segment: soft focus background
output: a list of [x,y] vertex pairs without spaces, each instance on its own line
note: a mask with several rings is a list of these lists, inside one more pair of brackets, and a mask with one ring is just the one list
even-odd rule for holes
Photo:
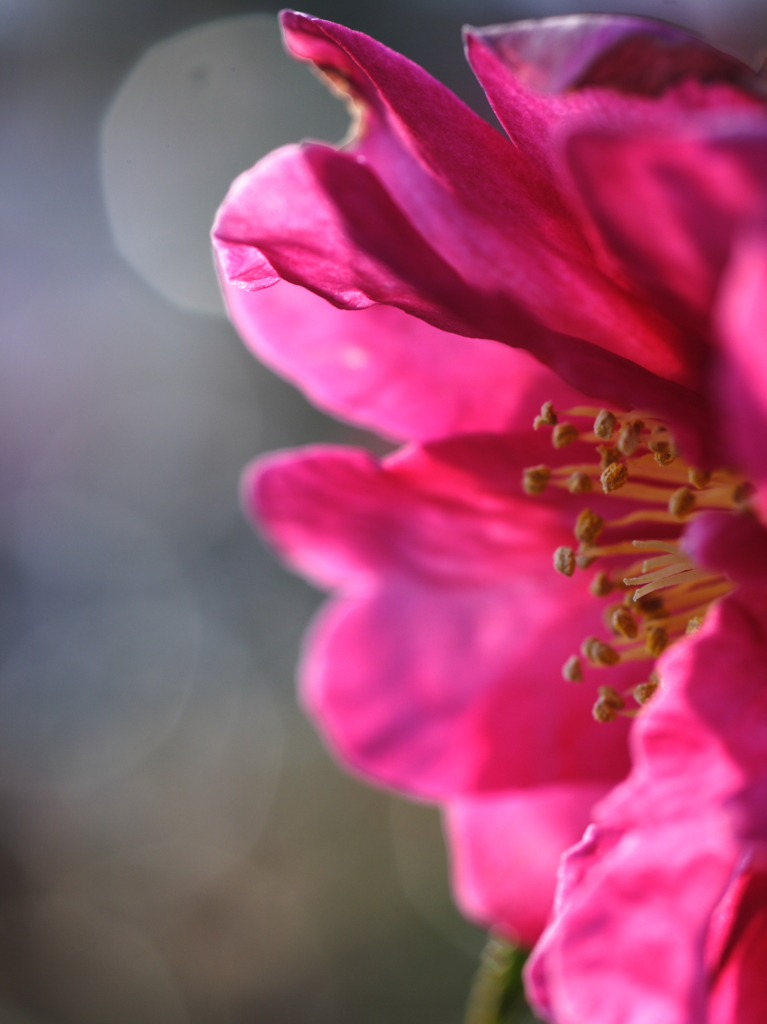
[[[237,505],[237,474],[258,451],[321,440],[375,445],[376,441],[326,419],[246,354],[222,313],[207,243],[208,226],[231,178],[274,146],[308,135],[335,141],[345,133],[346,115],[305,69],[282,56],[272,4],[232,0],[0,0],[0,212],[3,242],[0,376],[0,1024],[458,1024],[483,937],[451,909],[438,817],[432,809],[406,804],[348,779],[335,767],[295,705],[292,676],[300,636],[320,597],[280,569],[243,520]],[[461,54],[460,26],[578,10],[578,3],[478,0],[314,0],[310,11],[368,32],[422,63],[483,113],[487,109]],[[649,13],[689,25],[751,60],[767,38],[767,7],[749,0],[659,0],[587,6]]]

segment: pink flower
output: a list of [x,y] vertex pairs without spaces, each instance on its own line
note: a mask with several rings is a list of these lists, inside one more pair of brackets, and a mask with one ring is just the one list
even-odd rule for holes
[[[342,761],[377,782],[444,805],[458,897],[467,912],[527,942],[535,941],[548,915],[560,852],[581,835],[595,804],[628,770],[625,714],[649,700],[633,731],[633,772],[596,810],[596,824],[566,860],[552,922],[536,954],[529,981],[539,1009],[558,1022],[698,1022],[708,1003],[714,1023],[756,1019],[763,924],[764,714],[765,531],[744,511],[744,471],[757,486],[754,508],[762,508],[767,365],[762,353],[767,289],[765,82],[742,63],[667,25],[617,15],[560,18],[468,32],[467,54],[509,138],[495,131],[423,71],[362,34],[290,12],[282,21],[289,50],[316,65],[349,100],[360,119],[356,136],[341,150],[313,143],[279,149],[235,181],[213,227],[217,256],[231,317],[253,349],[328,410],[411,445],[380,463],[361,451],[322,448],[268,458],[245,476],[244,499],[289,564],[336,594],[312,632],[302,670],[303,698]],[[640,576],[645,603],[605,602],[605,577],[581,571],[594,559],[615,578]],[[566,422],[532,430],[532,413],[549,400]],[[595,438],[590,424],[601,405],[613,409],[619,423],[604,415]],[[592,452],[604,440],[601,466]]]

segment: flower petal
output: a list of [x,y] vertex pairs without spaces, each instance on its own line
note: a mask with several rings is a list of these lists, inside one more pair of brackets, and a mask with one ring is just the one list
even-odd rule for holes
[[[765,218],[767,187],[767,120],[762,106],[741,109],[718,108],[671,131],[583,129],[569,140],[567,154],[576,187],[607,248],[618,258],[624,271],[649,299],[674,320],[702,335],[710,334],[712,309],[733,245],[748,227]],[[705,346],[700,346],[700,360],[706,363]]]
[[328,411],[393,438],[419,440],[475,431],[503,431],[529,425],[531,412],[550,399],[561,409],[584,402],[582,397],[525,352],[486,340],[449,335],[391,306],[378,305],[354,312],[342,311],[306,289],[285,282],[254,293],[225,283],[228,310],[241,336],[260,359],[304,389],[311,400]]
[[[364,108],[362,135],[343,154],[317,145],[276,152],[237,180],[219,215],[213,234],[224,275],[248,289],[267,286],[277,277],[302,284],[344,308],[360,308],[375,302],[394,304],[442,329],[526,348],[576,388],[628,407],[647,407],[652,393],[664,407],[672,405],[668,382],[694,382],[683,333],[595,266],[594,254],[568,208],[535,157],[505,140],[421,69],[367,37],[317,19],[287,13],[284,17],[287,42],[298,56],[312,60]],[[695,400],[682,389],[674,393],[684,405]]]
[[727,905],[725,910],[726,943],[711,986],[708,1020],[709,1024],[762,1024],[767,997],[767,988],[764,965],[767,954],[767,873],[748,867],[731,887],[725,900]]
[[753,589],[729,596],[711,614],[701,632],[674,647],[658,666],[664,687],[637,724],[635,734],[635,766],[629,779],[596,811],[597,826],[567,858],[554,921],[541,942],[530,969],[531,990],[539,1006],[562,1024],[592,1019],[609,1024],[689,1024],[706,1019],[707,975],[704,948],[710,920],[746,850],[767,838],[767,598]]
[[[303,697],[333,747],[348,765],[380,782],[428,798],[561,781],[610,782],[622,777],[626,767],[625,720],[603,729],[590,715],[600,670],[588,670],[590,686],[564,683],[560,668],[587,635],[601,628],[603,607],[588,595],[586,578],[563,578],[552,570],[552,551],[571,536],[557,509],[471,489],[470,480],[434,463],[425,474],[403,454],[381,468],[361,452],[323,449],[269,461],[245,481],[245,499],[283,555],[310,578],[341,593],[321,614],[310,638],[302,672]],[[647,669],[639,661],[611,669],[610,681],[620,689],[641,681]]]
[[559,859],[565,850],[579,840],[589,822],[592,807],[608,791],[604,785],[561,784],[449,800],[445,809],[445,822],[451,854],[452,875],[456,901],[466,916],[480,924],[501,930],[512,940],[530,947],[537,940],[550,914]]
[[760,94],[758,75],[740,60],[711,46],[700,38],[666,22],[640,16],[617,14],[573,14],[465,30],[468,40],[495,54],[507,74],[502,78],[492,72],[479,49],[470,47],[470,60],[497,113],[513,138],[530,101],[520,96],[520,86],[546,96],[563,95],[556,101],[548,100],[549,115],[592,109],[600,104],[599,97],[578,97],[578,91],[596,87],[611,91],[605,97],[605,105],[621,106],[621,99],[630,96],[657,97],[684,80],[696,79],[706,83],[727,82],[756,95]]
[[737,245],[721,291],[717,313],[719,335],[725,350],[715,382],[724,411],[723,426],[732,451],[738,454],[754,481],[767,485],[767,453],[763,442],[767,432],[767,240],[762,233],[749,232]]

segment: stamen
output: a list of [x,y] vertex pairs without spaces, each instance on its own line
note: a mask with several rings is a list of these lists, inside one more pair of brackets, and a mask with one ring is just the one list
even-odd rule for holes
[[693,563],[685,556],[681,556],[673,563],[635,577],[630,577],[624,578],[624,583],[628,586],[650,583],[667,579],[684,573],[693,567]]
[[667,618],[669,614],[668,610],[665,608],[663,598],[657,595],[653,596],[647,595],[640,598],[634,602],[639,610],[645,617],[650,619]]
[[568,446],[579,438],[579,431],[573,424],[566,422],[561,423],[557,423],[552,432],[552,443],[555,448],[559,449]]
[[644,426],[643,421],[639,420],[625,422],[622,426],[618,436],[617,445],[619,449],[625,456],[629,457],[633,455],[640,443],[640,433]]
[[680,550],[677,542],[668,542],[651,540],[647,541],[634,540],[632,543],[633,547],[643,550],[655,550],[664,551],[676,553]]
[[653,453],[667,453],[671,451],[671,437],[667,427],[660,425],[655,425],[652,430],[650,438],[648,442],[648,446]]
[[679,521],[667,511],[655,510],[638,510],[617,519],[607,521],[605,525],[611,527],[622,527],[640,522],[675,523]]
[[[740,512],[754,490],[731,469],[699,470],[678,457],[670,431],[649,412],[641,411],[642,420],[600,409],[580,406],[560,413],[569,419],[560,423],[552,403],[546,402],[533,426],[552,426],[552,445],[560,449],[578,440],[596,444],[599,461],[564,464],[524,468],[521,483],[526,494],[539,495],[549,486],[566,489],[573,495],[591,493],[599,476],[603,492],[634,504],[630,513],[607,521],[591,509],[583,507],[573,527],[579,547],[561,546],[553,554],[555,571],[572,578],[577,568],[586,569],[598,558],[616,559],[624,574],[623,584],[612,579],[608,571],[598,571],[588,584],[591,595],[600,598],[619,591],[605,610],[604,622],[615,637],[610,644],[593,635],[583,640],[580,653],[570,656],[560,670],[566,682],[582,683],[587,663],[600,669],[644,660],[652,662],[673,643],[700,627],[712,603],[730,591],[733,585],[726,577],[700,568],[680,549],[680,540],[620,540],[600,546],[596,544],[604,528],[623,529],[637,523],[660,524],[660,531],[678,539],[684,519],[696,510],[715,509]],[[630,694],[640,707],[650,701],[661,684],[656,672],[651,672],[647,681],[626,690],[622,696],[611,686],[602,686],[592,712],[596,721],[609,722],[619,716],[634,717],[641,711],[624,705]],[[593,418],[593,435],[569,422],[571,417]],[[655,591],[666,590],[662,597]]]
[[549,401],[543,403],[540,414],[535,417],[533,424],[534,429],[538,429],[542,426],[553,426],[557,424],[558,418],[554,408],[553,402]]
[[667,553],[650,559],[646,559],[642,564],[642,572],[647,573],[659,568],[676,564],[683,564],[689,568],[691,564],[690,559],[683,552],[676,553]]
[[580,659],[576,655],[572,655],[567,661],[562,668],[562,675],[565,680],[569,682],[576,683],[583,681],[583,671]]
[[553,563],[556,571],[568,577],[572,577],[575,571],[576,563],[574,550],[570,547],[562,546],[555,550],[553,557]]
[[577,519],[574,530],[575,538],[584,544],[592,544],[598,537],[604,527],[604,520],[598,515],[588,508],[582,510]]
[[600,478],[604,493],[610,493],[623,487],[628,479],[628,467],[623,463],[617,462],[608,465],[602,473]]
[[646,632],[645,645],[647,650],[654,656],[659,656],[669,644],[669,636],[665,628],[658,626],[649,626]]
[[634,596],[634,600],[638,600],[645,595],[666,587],[679,585],[700,579],[711,578],[710,571],[699,569],[691,569],[678,575],[669,580],[660,580],[656,582],[650,583],[636,591]]
[[696,502],[695,494],[687,487],[682,487],[673,493],[668,504],[668,510],[670,514],[679,519],[683,518],[691,512],[695,506]]
[[606,723],[614,721],[620,711],[625,707],[625,703],[622,698],[615,689],[609,686],[604,686],[599,688],[599,697],[592,709],[592,713],[595,720],[601,723]]
[[605,441],[609,441],[613,434],[616,426],[616,417],[610,410],[602,409],[598,413],[594,423],[593,431],[598,438]]
[[590,591],[593,596],[598,597],[603,597],[609,595],[615,588],[615,584],[606,572],[600,571],[593,578],[590,585]]
[[656,672],[652,672],[648,681],[638,684],[633,690],[634,699],[641,705],[647,704],[657,691],[661,682]]
[[597,445],[597,451],[600,456],[600,465],[603,470],[612,464],[620,461],[621,457],[621,453],[617,447],[602,445]]
[[635,639],[638,634],[638,625],[636,620],[626,607],[621,605],[612,612],[610,624],[616,633],[628,639]]
[[551,476],[551,469],[545,465],[537,465],[539,466],[530,467],[523,470],[522,485],[524,491],[530,495],[537,495],[544,492]]
[[697,489],[702,489],[706,487],[710,481],[712,475],[710,471],[704,471],[691,466],[688,470],[688,479],[690,484]]
[[571,474],[567,481],[567,487],[571,494],[578,494],[587,493],[592,490],[592,482],[590,477],[584,472],[576,471]]
[[620,654],[613,648],[598,638],[594,637],[589,637],[584,640],[581,647],[581,652],[592,664],[605,667],[617,664],[621,659]]

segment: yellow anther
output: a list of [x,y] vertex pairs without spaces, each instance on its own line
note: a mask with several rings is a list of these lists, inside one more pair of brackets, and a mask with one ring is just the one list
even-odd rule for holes
[[623,424],[620,430],[617,442],[617,446],[622,453],[628,457],[633,455],[640,443],[640,433],[645,424],[639,419],[634,421],[628,421]]
[[580,659],[576,655],[572,655],[562,667],[562,675],[565,680],[569,682],[577,683],[583,681],[583,671]]
[[530,495],[537,495],[543,493],[551,476],[551,472],[550,468],[544,465],[540,465],[523,469],[522,486],[524,491]]
[[688,472],[688,479],[690,484],[697,489],[702,489],[707,486],[711,479],[711,472],[698,469],[693,467],[689,467]]
[[628,479],[628,467],[623,463],[618,462],[608,465],[603,471],[600,478],[604,493],[609,493],[619,489],[624,486]]
[[654,452],[654,459],[659,466],[666,467],[675,461],[675,455],[670,451],[663,452]]
[[695,506],[696,502],[695,494],[687,487],[682,487],[675,491],[671,496],[668,503],[668,510],[670,514],[677,518],[683,518],[691,512]]
[[613,434],[616,424],[616,418],[612,412],[608,410],[602,409],[599,412],[595,420],[593,429],[594,433],[600,440],[609,441]]
[[607,702],[603,698],[599,698],[595,703],[592,709],[593,718],[598,722],[604,724],[614,721],[617,717],[618,712]]
[[629,639],[633,639],[637,637],[638,633],[638,623],[634,617],[625,606],[620,606],[611,613],[610,624],[613,630],[618,634]]
[[557,415],[554,409],[553,402],[549,401],[543,403],[540,414],[534,418],[533,425],[536,430],[545,425],[550,426],[556,425],[558,421]]
[[608,595],[615,589],[615,585],[606,572],[601,571],[596,574],[592,580],[589,588],[592,595],[596,597],[603,597]]
[[598,638],[594,637],[589,637],[584,640],[581,647],[581,652],[592,664],[604,667],[608,667],[618,664],[620,660],[620,655],[616,650]]
[[614,706],[617,709],[623,708],[625,704],[624,700],[614,687],[607,685],[600,686],[598,691],[600,698],[604,699]]
[[614,721],[618,714],[625,705],[625,703],[620,695],[611,687],[605,686],[599,688],[599,695],[598,699],[594,705],[592,711],[593,716],[598,722],[603,723]]
[[589,493],[592,489],[592,482],[590,477],[586,473],[575,471],[567,480],[567,486],[570,493],[575,494]]
[[685,632],[687,635],[697,632],[703,624],[703,618],[699,616],[695,616],[688,621]]
[[638,684],[633,690],[634,699],[641,705],[647,704],[657,691],[659,684],[657,680],[652,678],[649,681]]
[[665,649],[669,642],[669,636],[665,628],[658,626],[648,626],[645,638],[645,646],[649,653],[655,656],[659,656]]
[[561,546],[555,550],[553,557],[553,563],[556,571],[568,577],[572,577],[575,571],[576,564],[574,551],[571,547]]
[[574,531],[575,536],[577,540],[584,544],[592,544],[597,538],[602,531],[604,525],[604,521],[601,516],[588,509],[583,509],[577,519]]
[[657,425],[653,427],[648,443],[650,450],[657,453],[668,453],[671,449],[671,436],[667,428],[661,425]]
[[600,465],[603,470],[610,465],[621,461],[621,452],[615,447],[603,445],[597,445],[597,451],[600,456]]
[[579,438],[579,433],[576,427],[572,424],[567,422],[557,424],[552,432],[552,443],[554,447],[558,449],[567,446]]
[[649,594],[641,597],[633,602],[638,610],[648,619],[655,619],[668,617],[669,613],[665,607],[662,597],[655,594]]

